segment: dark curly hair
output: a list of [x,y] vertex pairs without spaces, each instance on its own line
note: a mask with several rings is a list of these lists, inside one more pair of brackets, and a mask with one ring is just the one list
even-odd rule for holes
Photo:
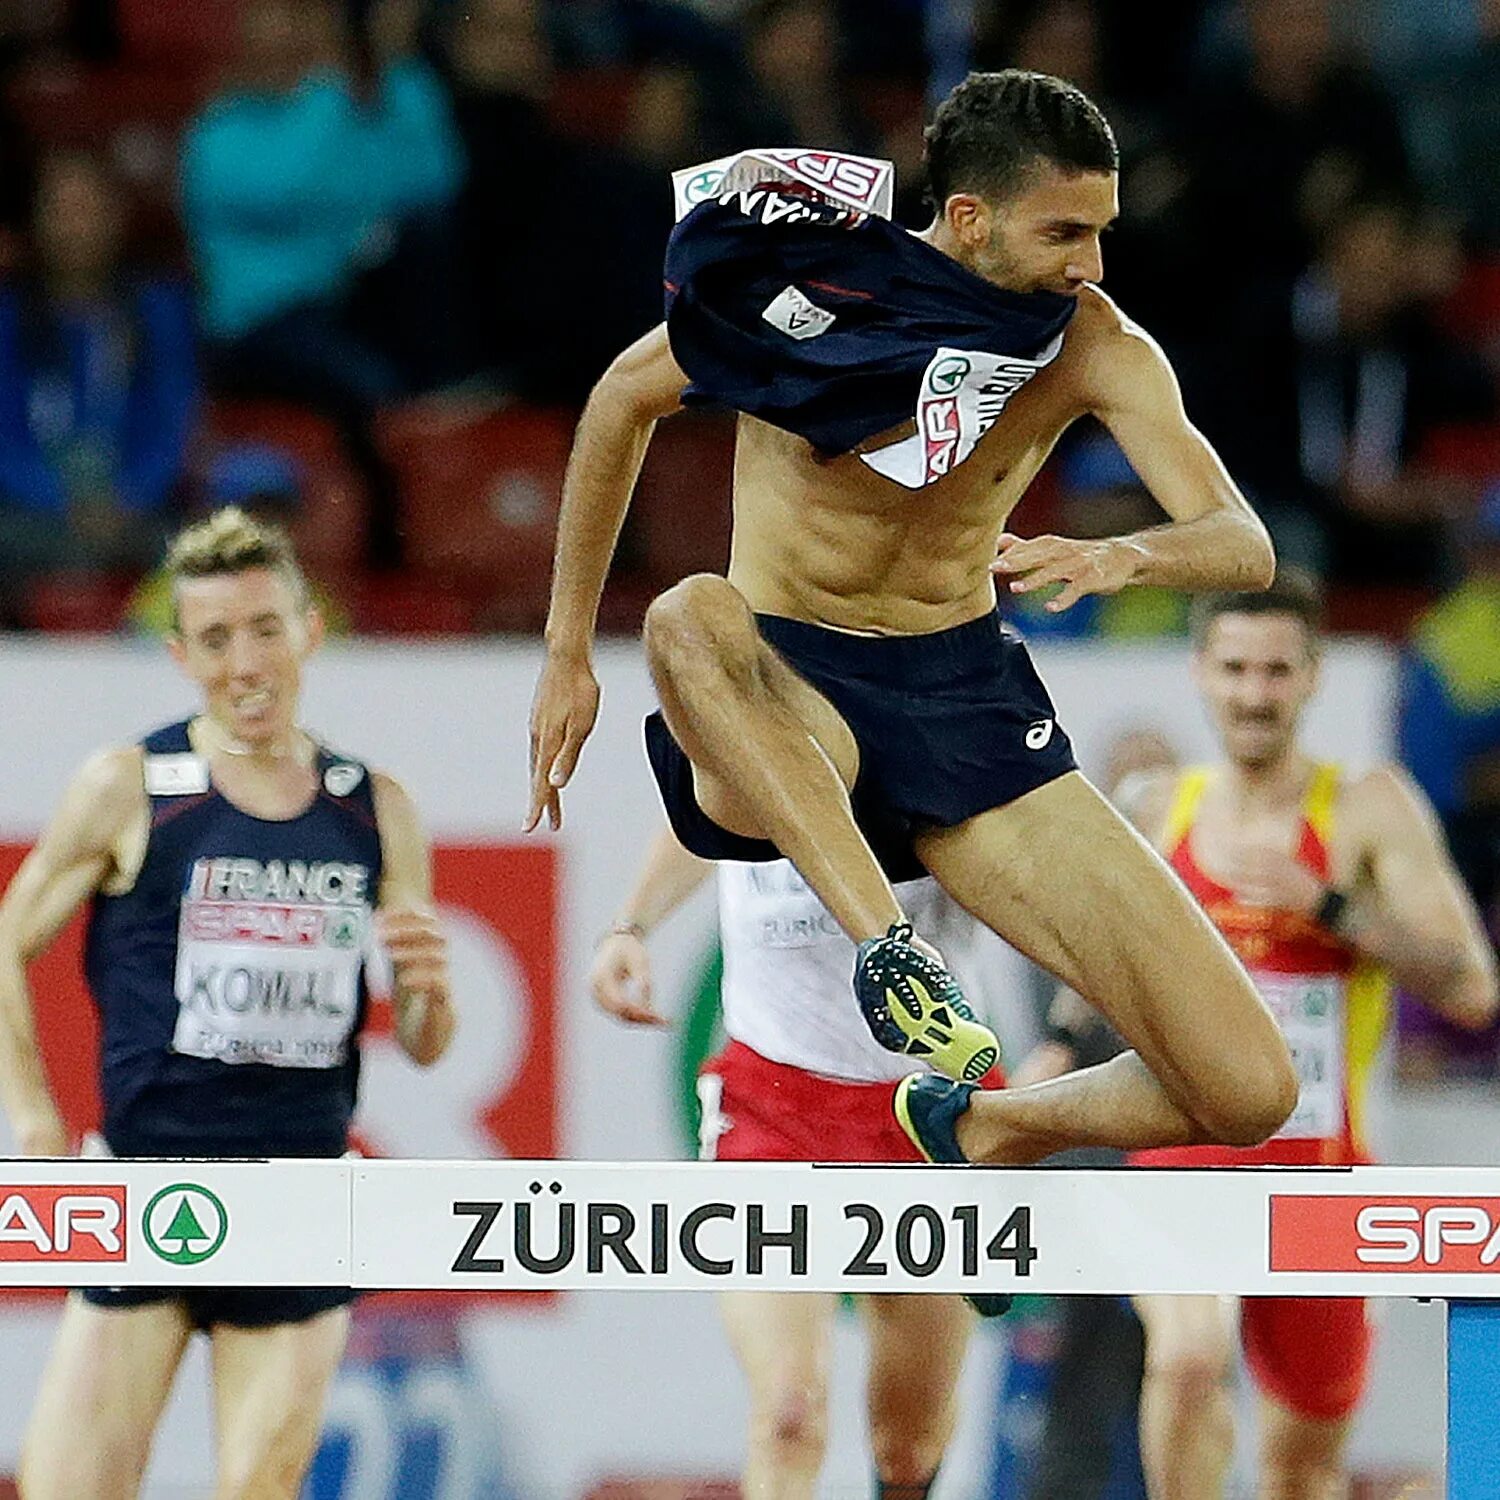
[[1047,74],[1012,69],[996,72],[972,72],[942,101],[925,133],[926,196],[938,212],[952,192],[973,192],[993,202],[1004,200],[1024,185],[1038,164],[1046,162],[1071,172],[1114,172],[1120,163],[1113,130],[1098,107],[1076,85]]

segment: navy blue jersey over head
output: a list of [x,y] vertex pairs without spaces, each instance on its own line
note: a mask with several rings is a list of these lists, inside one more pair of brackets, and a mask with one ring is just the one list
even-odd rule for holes
[[236,808],[212,786],[206,759],[193,752],[186,721],[152,733],[143,743],[151,828],[142,868],[128,893],[96,895],[89,916],[85,954],[86,976],[101,1019],[101,1079],[105,1138],[116,1155],[337,1155],[344,1151],[356,1097],[359,1061],[356,1041],[367,1007],[364,965],[383,860],[367,768],[318,748],[318,790],[310,807],[287,821],[259,819]]
[[929,371],[941,350],[995,356],[1010,371],[999,402],[1053,353],[1076,307],[1076,298],[1049,292],[1019,293],[996,287],[892,222],[782,189],[760,187],[699,204],[675,226],[664,264],[667,333],[674,357],[690,379],[685,404],[724,404],[801,436],[823,454],[838,455],[913,418]]

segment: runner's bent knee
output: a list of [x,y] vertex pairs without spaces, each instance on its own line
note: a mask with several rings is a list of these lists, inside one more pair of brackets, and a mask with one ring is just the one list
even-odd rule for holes
[[894,1420],[876,1417],[871,1424],[871,1446],[878,1474],[887,1484],[916,1485],[931,1481],[940,1465],[954,1424],[951,1402],[936,1400],[926,1421]]
[[652,674],[670,673],[684,663],[706,655],[725,667],[752,667],[762,651],[753,616],[743,597],[723,578],[706,573],[687,577],[655,599],[647,609],[643,627],[643,638]]
[[1210,1091],[1205,1089],[1193,1113],[1199,1124],[1219,1143],[1234,1146],[1256,1146],[1273,1136],[1289,1118],[1299,1099],[1299,1082],[1288,1047],[1268,1016],[1265,1025],[1252,1028],[1256,1035],[1246,1036],[1242,1030],[1225,1039],[1232,1044],[1232,1053]]
[[885,1438],[878,1434],[872,1434],[872,1448],[878,1474],[883,1482],[890,1485],[915,1486],[928,1483],[933,1479],[942,1460],[945,1444],[941,1441],[915,1441],[903,1437]]

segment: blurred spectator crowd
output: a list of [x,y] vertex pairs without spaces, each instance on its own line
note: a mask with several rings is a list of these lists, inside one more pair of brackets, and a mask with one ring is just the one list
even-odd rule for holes
[[[1122,218],[1106,244],[1106,287],[1164,343],[1181,376],[1188,405],[1290,557],[1328,581],[1333,625],[1407,642],[1402,741],[1493,921],[1500,895],[1500,458],[1500,0],[1155,0],[1149,10],[1105,0],[237,0],[0,0],[0,627],[45,629],[160,626],[166,604],[149,574],[164,534],[195,509],[235,500],[286,518],[343,627],[396,633],[537,629],[543,614],[561,474],[577,409],[611,355],[658,320],[671,169],[749,145],[802,144],[889,156],[898,166],[898,217],[922,225],[921,130],[927,105],[969,67],[1030,67],[1074,79],[1105,107],[1122,144]],[[631,628],[651,594],[689,570],[722,567],[728,538],[729,420],[693,416],[660,427],[605,603],[606,628]],[[1074,430],[1024,502],[1020,527],[1103,535],[1154,521],[1156,507],[1104,432]],[[1181,633],[1184,601],[1143,591],[1023,621],[1031,630],[1115,637]]]
[[[56,587],[60,574],[127,579],[184,509],[230,497],[280,505],[359,620],[382,598],[395,627],[534,627],[544,591],[546,542],[570,417],[611,355],[658,319],[669,170],[747,144],[839,146],[896,160],[903,220],[924,223],[919,161],[924,104],[964,66],[1026,66],[1071,77],[1103,103],[1122,140],[1124,214],[1108,246],[1107,286],[1169,348],[1193,411],[1292,557],[1331,581],[1341,625],[1397,633],[1460,571],[1465,529],[1500,470],[1494,391],[1500,316],[1500,0],[1158,0],[1150,21],[1101,0],[974,0],[972,28],[955,43],[949,0],[128,0],[0,0],[0,527],[4,618],[20,625],[109,607],[109,593]],[[689,423],[648,477],[617,584],[621,624],[660,581],[723,557],[723,425]],[[1103,433],[1077,431],[1028,500],[1028,525],[1100,532],[1140,523],[1153,507]],[[1180,628],[1180,601],[1133,596],[1067,616],[1072,632],[1140,635]]]

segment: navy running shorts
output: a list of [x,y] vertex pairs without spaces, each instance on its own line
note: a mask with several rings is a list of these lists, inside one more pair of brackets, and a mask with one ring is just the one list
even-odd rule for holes
[[175,1301],[183,1304],[194,1327],[207,1331],[218,1323],[244,1328],[259,1328],[304,1322],[328,1310],[352,1303],[359,1294],[349,1287],[317,1287],[273,1288],[262,1287],[204,1288],[161,1287],[91,1287],[79,1289],[85,1302],[104,1309],[118,1310]]
[[[912,879],[925,873],[911,845],[914,836],[930,829],[955,826],[984,811],[1007,804],[1077,768],[1072,748],[1024,645],[994,612],[948,630],[912,636],[864,636],[772,615],[756,615],[761,635],[793,670],[824,695],[847,723],[860,749],[859,771],[850,795],[856,822],[891,880]],[[657,711],[644,723],[647,752],[674,834],[689,851],[709,859],[762,862],[783,857],[773,842],[733,834],[710,819],[697,802],[690,763]]]

